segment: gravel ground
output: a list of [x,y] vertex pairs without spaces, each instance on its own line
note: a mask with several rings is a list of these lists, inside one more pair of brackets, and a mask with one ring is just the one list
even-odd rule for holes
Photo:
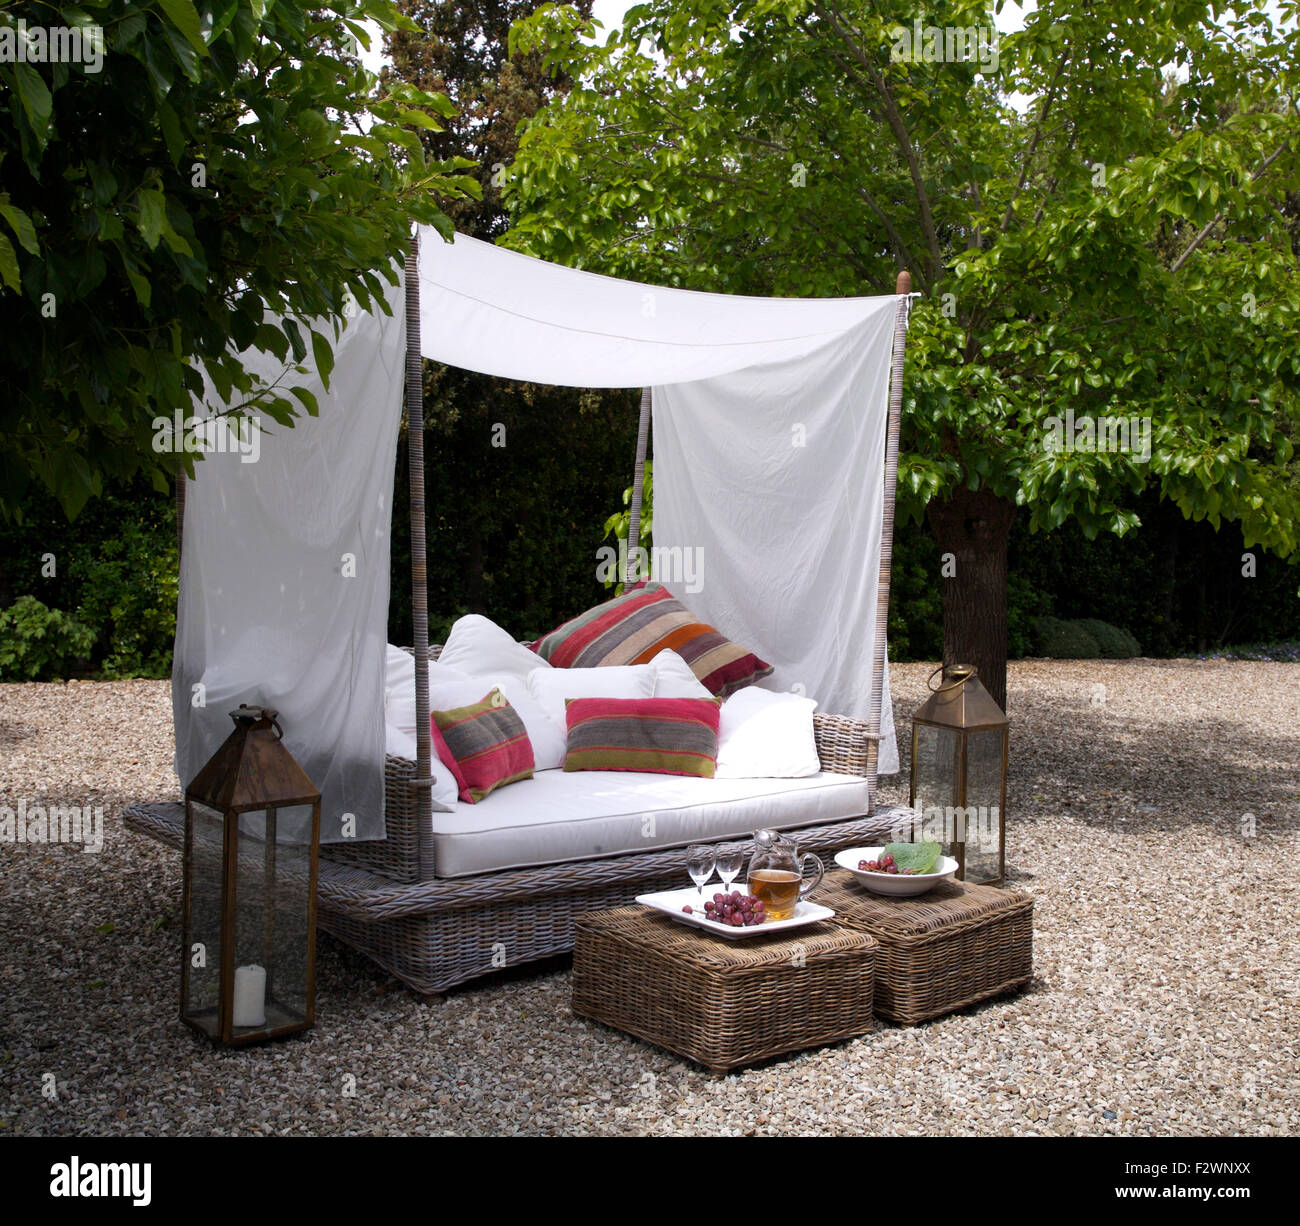
[[[214,1049],[177,1022],[179,856],[123,829],[124,802],[172,795],[169,687],[163,682],[0,685],[0,806],[54,801],[105,806],[104,851],[0,844],[0,1129],[12,1135],[307,1134],[982,1134],[1293,1135],[1300,1131],[1300,1044],[1295,1025],[1299,894],[1291,866],[1300,851],[1300,665],[1139,660],[1135,662],[1013,662],[1008,679],[1012,720],[1009,876],[1035,895],[1035,982],[1026,993],[915,1029],[883,1025],[866,1037],[720,1077],[569,1013],[567,961],[539,964],[425,1003],[330,937],[320,937],[317,1028],[307,1036],[234,1054]],[[923,695],[927,664],[893,666],[900,730]],[[906,799],[905,775],[885,785],[883,800]]]

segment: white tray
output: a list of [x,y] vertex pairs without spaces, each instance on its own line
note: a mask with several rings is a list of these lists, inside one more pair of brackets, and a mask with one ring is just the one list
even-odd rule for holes
[[[735,940],[759,935],[790,931],[831,918],[836,913],[830,908],[804,900],[798,903],[793,916],[784,920],[768,920],[761,924],[749,926],[737,926],[725,925],[707,918],[698,891],[693,887],[636,896],[637,902],[662,912],[677,921],[725,938]],[[705,885],[704,901],[711,900],[714,892],[727,892]],[[694,907],[694,913],[688,914],[681,909],[685,904]],[[740,889],[741,894],[748,893],[746,889]]]

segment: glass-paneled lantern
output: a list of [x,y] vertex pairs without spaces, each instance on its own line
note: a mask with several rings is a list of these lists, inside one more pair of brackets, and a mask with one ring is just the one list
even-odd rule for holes
[[242,704],[230,714],[236,728],[189,785],[185,798],[183,941],[181,1020],[224,1045],[248,1044],[311,1028],[314,1018],[314,966],[320,793],[283,744],[276,711]]
[[1005,812],[1008,735],[1008,719],[982,685],[974,668],[968,665],[946,665],[930,676],[942,675],[940,684],[913,716],[910,804],[918,810],[926,836],[944,844],[944,853],[958,860],[957,878],[975,883],[999,884],[1005,876]]

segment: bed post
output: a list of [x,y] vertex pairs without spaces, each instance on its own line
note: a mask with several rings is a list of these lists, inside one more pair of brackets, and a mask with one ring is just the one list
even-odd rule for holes
[[[631,494],[627,546],[628,566],[634,566],[640,536],[643,499],[644,475],[651,413],[652,393],[650,387],[644,387],[641,396],[635,461]],[[628,572],[620,577],[626,588],[630,576]],[[647,574],[637,578],[650,578]]]
[[893,344],[884,467],[884,482],[878,588],[874,641],[868,749],[869,813],[874,813],[885,662],[897,478],[903,380],[911,285],[909,273],[905,269],[898,274],[896,286],[897,301]]
[[406,349],[405,398],[408,426],[412,607],[416,705],[416,734],[417,754],[415,778],[420,879],[431,880],[435,867],[431,822],[431,739],[428,676],[429,645],[428,638],[427,569],[424,461],[424,431],[419,280],[419,238],[417,229],[410,236],[405,262]]

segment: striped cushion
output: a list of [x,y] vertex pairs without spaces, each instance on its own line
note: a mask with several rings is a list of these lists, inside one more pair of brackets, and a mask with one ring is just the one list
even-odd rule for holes
[[431,732],[435,751],[457,780],[460,799],[468,804],[481,800],[496,788],[534,776],[534,755],[523,722],[499,689],[493,688],[483,699],[466,707],[431,712]]
[[586,698],[569,700],[566,705],[568,747],[563,770],[630,771],[713,777],[715,773],[720,706],[716,699],[630,699]]
[[770,674],[773,667],[698,620],[660,584],[652,583],[597,606],[553,631],[536,643],[537,654],[554,666],[564,668],[648,663],[662,649],[671,648],[686,660],[698,679],[715,695],[723,697]]

